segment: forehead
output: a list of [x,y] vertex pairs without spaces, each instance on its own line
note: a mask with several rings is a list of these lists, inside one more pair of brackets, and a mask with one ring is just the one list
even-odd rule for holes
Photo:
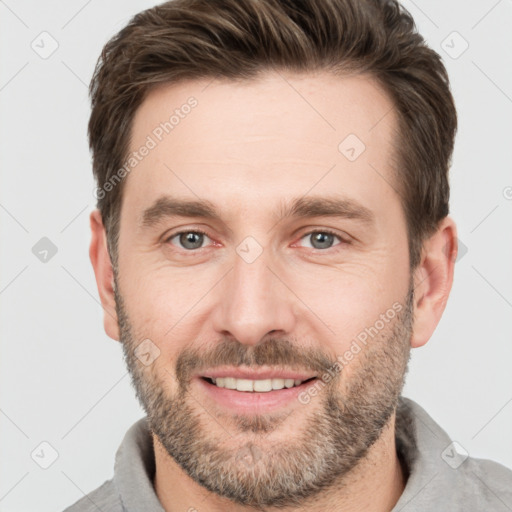
[[168,193],[185,197],[207,199],[215,203],[244,194],[248,205],[251,201],[260,208],[287,195],[295,197],[314,189],[315,193],[341,191],[360,199],[372,189],[383,200],[397,194],[392,185],[391,159],[396,128],[396,114],[390,99],[372,78],[363,75],[339,77],[326,73],[302,75],[279,72],[268,72],[253,80],[240,81],[220,80],[197,80],[161,86],[150,92],[134,116],[130,144],[130,154],[138,154],[126,179],[123,203],[130,203],[130,212],[139,213],[162,195]]

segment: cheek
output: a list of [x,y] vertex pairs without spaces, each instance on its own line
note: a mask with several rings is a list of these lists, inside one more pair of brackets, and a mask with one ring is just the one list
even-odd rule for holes
[[337,353],[344,352],[358,335],[371,327],[387,313],[394,314],[393,305],[397,303],[402,304],[407,291],[407,272],[400,270],[403,275],[398,275],[393,265],[385,265],[375,268],[355,266],[338,269],[317,268],[314,275],[295,277],[291,287],[309,311],[305,311],[306,318],[319,318],[317,333],[322,333],[332,340],[331,344]]
[[119,274],[124,277],[120,282],[120,288],[134,334],[138,338],[148,338],[152,340],[160,340],[162,336],[172,325],[173,318],[172,309],[169,305],[176,301],[171,287],[164,286],[162,282],[155,281],[154,277],[141,273],[141,269],[136,270],[125,266]]
[[167,361],[172,361],[177,353],[184,348],[195,333],[196,325],[192,325],[194,317],[200,311],[201,305],[197,302],[208,290],[207,284],[201,285],[201,281],[187,273],[171,272],[167,269],[153,269],[149,272],[143,272],[139,266],[138,273],[134,271],[131,275],[131,279],[123,287],[124,296],[134,334],[138,337],[136,341],[148,338],[156,344]]

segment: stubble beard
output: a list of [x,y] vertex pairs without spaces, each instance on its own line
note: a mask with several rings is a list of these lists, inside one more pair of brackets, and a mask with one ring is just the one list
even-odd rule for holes
[[[413,291],[410,287],[404,306],[387,328],[377,334],[355,358],[351,377],[340,386],[344,372],[327,384],[317,396],[311,398],[310,404],[294,407],[290,415],[300,413],[300,407],[310,408],[303,421],[291,421],[293,425],[300,425],[292,439],[288,436],[286,444],[271,435],[288,419],[284,413],[252,416],[238,415],[214,415],[210,406],[207,411],[192,394],[189,386],[191,370],[199,365],[198,359],[204,361],[204,352],[186,349],[179,355],[174,372],[164,371],[162,377],[157,377],[154,370],[157,366],[144,367],[134,353],[139,342],[135,336],[121,296],[115,285],[116,307],[124,355],[138,399],[147,415],[148,425],[172,459],[196,482],[210,491],[237,504],[254,508],[300,506],[324,490],[343,487],[344,479],[366,456],[392,418],[402,390],[408,368],[413,318]],[[301,362],[301,367],[317,369],[330,361],[317,352],[310,357],[290,344],[279,339],[271,338],[256,347],[247,347],[231,340],[219,347],[214,360],[224,364],[286,366],[290,359]],[[173,379],[178,382],[178,390],[170,397],[161,379]]]

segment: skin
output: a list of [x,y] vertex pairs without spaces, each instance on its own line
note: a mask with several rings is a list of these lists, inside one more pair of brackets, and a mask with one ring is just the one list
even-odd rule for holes
[[[155,490],[166,512],[193,509],[204,511],[297,510],[390,511],[399,499],[408,478],[396,454],[394,434],[396,400],[402,388],[410,349],[426,344],[438,324],[451,289],[456,251],[456,226],[447,216],[424,245],[420,265],[410,274],[406,223],[392,168],[392,145],[398,123],[390,99],[369,76],[336,77],[325,73],[303,75],[269,72],[250,82],[198,81],[162,86],[151,92],[135,114],[130,149],[137,150],[160,122],[193,95],[199,105],[125,177],[119,244],[119,268],[114,276],[101,217],[97,210],[91,213],[91,258],[104,311],[104,327],[111,339],[122,341],[127,364],[152,428],[156,461]],[[235,415],[208,399],[192,376],[196,370],[234,362],[266,363],[268,367],[288,367],[315,370],[346,352],[355,338],[397,303],[403,308],[307,405],[295,401],[274,415]],[[373,214],[373,224],[347,217],[281,218],[278,213],[284,199],[342,196],[363,206]],[[207,199],[220,210],[221,220],[172,216],[149,228],[141,227],[141,213],[165,193],[181,199]],[[355,133],[367,148],[355,161],[349,161],[337,148],[346,135]],[[207,232],[200,249],[186,250],[174,233],[199,229]],[[149,338],[160,354],[148,367],[133,356],[137,345]],[[250,235],[264,251],[250,264],[235,249]],[[333,230],[337,235],[326,248],[315,249],[311,231]],[[352,454],[350,447],[366,447]]]

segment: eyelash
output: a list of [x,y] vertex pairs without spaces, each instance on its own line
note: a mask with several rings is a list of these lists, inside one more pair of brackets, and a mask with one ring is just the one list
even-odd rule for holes
[[[335,250],[339,245],[347,245],[351,243],[335,232],[328,229],[317,229],[304,233],[300,238],[300,240],[309,235],[316,233],[329,234],[340,240],[340,244],[337,246],[325,249],[318,249],[312,248],[313,250],[322,252],[326,252],[330,250]],[[167,237],[164,241],[164,243],[169,243],[171,239],[172,239],[182,234],[193,233],[197,234],[201,234],[211,239],[211,237],[204,231],[200,229],[194,229],[192,230],[185,230],[174,233]],[[202,247],[197,249],[183,249],[183,251],[190,253],[196,252],[203,248]]]

